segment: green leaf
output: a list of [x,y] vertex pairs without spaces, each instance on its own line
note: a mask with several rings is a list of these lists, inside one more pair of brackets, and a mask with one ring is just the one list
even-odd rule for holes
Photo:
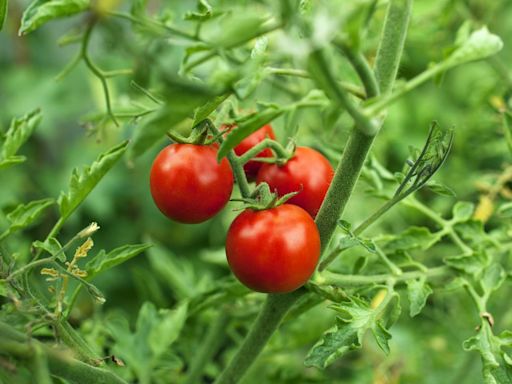
[[405,251],[415,249],[425,250],[430,248],[441,239],[441,235],[437,233],[431,233],[427,227],[411,227],[397,235],[392,235],[384,237],[383,240],[386,241],[385,246],[383,247],[386,253],[391,253],[399,251]]
[[20,27],[19,34],[24,35],[33,31],[49,21],[58,18],[67,17],[87,10],[90,6],[90,0],[35,0],[28,7],[23,14]]
[[114,353],[127,363],[135,373],[140,382],[151,382],[150,378],[159,361],[162,356],[177,339],[183,327],[187,313],[187,303],[184,302],[178,305],[176,309],[172,310],[166,309],[156,309],[153,303],[145,302],[140,309],[136,323],[135,332],[131,332],[127,321],[124,316],[117,316],[109,319],[107,326],[115,342],[114,349]]
[[497,263],[493,263],[485,270],[481,279],[480,278],[480,283],[485,293],[490,294],[494,291],[498,289],[504,282],[506,278],[506,273],[502,266]]
[[157,112],[143,119],[134,136],[129,151],[128,156],[131,161],[141,155],[158,141],[164,137],[167,132],[184,120],[192,117],[196,108],[203,106],[209,101],[216,103],[212,99],[218,96],[210,89],[198,84],[173,78],[167,78],[163,80],[165,87],[165,94],[167,101]]
[[260,112],[255,113],[246,118],[237,121],[237,127],[231,130],[220,147],[218,153],[218,158],[219,160],[226,156],[228,152],[241,142],[245,138],[263,126],[269,123],[284,113],[284,109],[276,107],[269,107]]
[[217,107],[223,103],[230,95],[229,93],[222,95],[218,96],[208,101],[207,103],[200,107],[195,111],[194,118],[193,126],[195,126],[208,117],[211,113],[215,111]]
[[0,0],[0,32],[2,29],[7,15],[8,5],[8,0]]
[[1,158],[8,161],[20,162],[25,160],[14,160],[12,159],[19,149],[27,140],[32,134],[41,121],[42,117],[40,110],[37,109],[19,118],[14,118],[11,122],[10,126],[5,136],[5,140],[2,147],[1,154]]
[[68,218],[74,211],[85,199],[98,183],[115,164],[121,158],[127,147],[129,141],[125,141],[100,155],[90,167],[86,167],[80,172],[76,168],[73,170],[69,186],[69,191],[66,193],[62,192],[58,200],[61,217],[64,219]]
[[412,280],[407,281],[407,292],[409,303],[409,311],[411,318],[419,314],[425,305],[428,297],[433,293],[432,289],[428,283],[427,283],[425,278],[418,279]]
[[[60,252],[62,248],[61,244],[59,242],[56,238],[52,237],[50,237],[43,242],[39,241],[36,241],[32,244],[34,248],[43,250],[47,252],[51,255],[53,256]],[[62,262],[66,262],[66,256],[64,252],[61,252],[57,258]]]
[[129,260],[143,252],[152,246],[151,244],[136,244],[134,245],[126,245],[116,248],[108,253],[102,250],[86,264],[86,269],[88,273],[88,279]]
[[483,59],[493,55],[500,51],[503,47],[503,43],[500,37],[489,32],[486,26],[472,33],[462,45],[451,54],[445,62],[448,68],[472,61]]
[[226,49],[235,47],[260,35],[264,32],[264,27],[263,25],[267,18],[255,13],[237,13],[239,12],[224,16],[222,19],[222,28],[218,28],[218,33],[209,35],[209,42],[216,47]]
[[474,252],[469,255],[461,255],[445,257],[444,261],[448,266],[476,277],[476,276],[480,275],[489,262],[489,257],[487,252],[483,251]]
[[497,210],[497,214],[505,218],[511,218],[512,216],[512,202],[508,202],[501,205]]
[[329,306],[338,313],[335,326],[324,333],[322,337],[313,347],[309,352],[304,362],[306,366],[313,366],[324,369],[338,358],[353,350],[361,348],[364,335],[369,330],[371,330],[378,344],[385,353],[389,352],[388,340],[392,337],[384,324],[389,326],[397,317],[392,315],[393,319],[386,315],[386,309],[392,314],[396,314],[396,305],[398,302],[398,296],[394,293],[387,293],[391,296],[387,302],[384,302],[376,308],[372,308],[365,300],[357,297],[352,297],[347,301]]
[[453,208],[453,221],[456,222],[464,222],[468,220],[472,217],[474,210],[474,204],[470,202],[468,202],[458,201]]
[[50,198],[45,199],[33,201],[27,204],[21,204],[7,214],[7,218],[10,222],[9,232],[13,232],[27,227],[36,221],[42,214],[46,209],[55,203],[55,199]]
[[426,185],[431,191],[439,195],[443,196],[456,197],[456,195],[455,191],[446,185],[433,180],[430,180]]
[[479,249],[483,249],[491,243],[489,237],[484,229],[483,223],[479,220],[470,219],[470,220],[464,222],[456,223],[453,227],[456,231],[462,238],[464,240],[471,245]]
[[205,21],[213,17],[213,10],[211,5],[205,0],[199,0],[197,6],[197,12],[188,12],[184,15],[184,19],[186,20],[201,21]]
[[474,336],[464,341],[463,348],[467,351],[476,351],[480,353],[482,362],[482,371],[485,384],[512,384],[512,365],[509,364],[510,358],[506,354],[502,347],[506,345],[503,340],[507,340],[507,335],[505,334],[503,339],[499,336],[494,335],[490,326],[487,322],[483,322],[481,327],[476,336]]
[[26,158],[25,156],[12,156],[6,159],[0,160],[0,170],[23,162],[27,159]]
[[8,295],[7,282],[4,280],[0,280],[0,296],[7,297],[8,297]]

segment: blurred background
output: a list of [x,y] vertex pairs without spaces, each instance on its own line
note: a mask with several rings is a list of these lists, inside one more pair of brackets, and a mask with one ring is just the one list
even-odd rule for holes
[[[492,59],[460,66],[410,93],[393,105],[372,152],[376,159],[392,172],[402,171],[410,146],[422,147],[433,119],[445,127],[455,126],[455,140],[450,157],[435,179],[453,190],[457,196],[440,196],[425,188],[417,197],[437,212],[447,215],[457,199],[479,204],[499,184],[499,192],[491,195],[490,208],[512,199],[512,177],[499,179],[512,164],[498,108],[511,107],[512,73],[512,2],[477,0],[415,1],[413,15],[399,72],[400,82],[410,79],[450,54],[462,29],[485,25],[504,40],[504,49]],[[233,202],[216,218],[200,225],[183,225],[167,220],[154,205],[149,192],[148,175],[153,158],[169,142],[164,139],[133,163],[122,161],[109,173],[65,225],[59,237],[63,242],[94,220],[102,227],[94,237],[96,251],[109,250],[122,245],[149,242],[156,245],[147,252],[95,279],[108,301],[101,307],[83,292],[70,318],[92,340],[110,337],[101,324],[118,315],[134,325],[142,303],[150,301],[158,308],[171,308],[181,299],[193,297],[230,278],[223,247],[226,230],[240,208]],[[131,138],[137,123],[125,118],[118,127],[103,118],[105,110],[104,94],[97,78],[81,62],[63,78],[56,79],[80,49],[78,44],[62,44],[64,37],[84,24],[84,15],[54,21],[25,36],[18,36],[19,21],[28,1],[12,0],[9,4],[9,14],[0,37],[0,131],[7,130],[10,119],[40,107],[44,116],[40,126],[21,152],[30,160],[0,173],[0,210],[5,213],[21,202],[56,196],[66,189],[73,168],[90,164],[98,155],[120,141]],[[462,352],[461,342],[471,336],[479,318],[465,294],[438,291],[431,298],[426,309],[415,320],[404,314],[392,330],[391,353],[387,358],[369,337],[363,348],[334,363],[324,372],[302,366],[305,353],[335,318],[324,303],[284,325],[247,379],[247,383],[481,383],[479,354]],[[141,95],[129,84],[132,79],[147,88],[158,88],[156,72],[164,70],[178,73],[186,47],[170,38],[143,34],[122,18],[104,17],[94,29],[89,54],[102,69],[134,68],[134,74],[108,80],[114,109],[128,106]],[[333,112],[305,108],[296,115],[297,143],[321,149],[336,165],[350,126],[349,118],[333,116]],[[161,377],[177,378],[202,338],[215,313],[207,311],[188,320]],[[252,293],[227,329],[227,337],[214,361],[207,368],[207,377],[214,377],[232,354],[234,346],[246,332],[264,296]],[[278,81],[262,82],[254,93],[237,104],[241,111],[255,110],[257,100],[287,105],[294,98],[280,89],[284,83],[302,96],[312,87],[308,79],[282,78]],[[398,232],[411,225],[434,227],[423,215],[400,205],[369,231],[374,234]],[[181,17],[196,7],[190,1],[148,1],[149,13],[171,21],[189,31],[194,25]],[[38,225],[11,240],[8,247],[23,261],[33,240],[44,238],[58,217],[56,208]],[[366,194],[366,184],[361,182],[350,202],[345,219],[358,224],[382,203]],[[236,12],[274,13],[276,2],[264,1],[210,1],[216,8],[232,8]],[[509,285],[490,302],[500,329],[512,328]],[[365,55],[373,61],[386,3],[380,2],[364,42]],[[269,38],[269,63],[304,64],[283,49],[284,37],[276,33]],[[209,81],[229,70],[221,60],[213,60],[195,69],[194,76]],[[286,144],[288,132],[285,116],[271,123],[280,140]],[[356,76],[346,62],[339,58],[339,79],[356,82]],[[443,256],[442,246],[430,253],[415,255],[426,264]],[[501,222],[486,208],[485,228],[491,232]],[[329,6],[338,10],[342,19],[345,2],[334,2]],[[118,9],[130,7],[130,2],[119,2]],[[4,214],[0,214],[0,228],[6,224]],[[212,34],[223,23],[212,23]],[[346,260],[354,260],[359,250]],[[187,122],[180,129],[187,132]]]

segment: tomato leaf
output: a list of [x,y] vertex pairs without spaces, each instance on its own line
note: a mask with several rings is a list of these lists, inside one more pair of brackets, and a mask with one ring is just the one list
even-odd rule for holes
[[79,206],[98,183],[123,155],[129,142],[125,141],[102,154],[88,167],[86,167],[81,171],[75,168],[72,173],[71,179],[69,185],[69,191],[66,193],[62,192],[58,200],[61,217],[64,219],[68,218],[74,211]]
[[400,310],[399,301],[399,296],[395,293],[387,293],[392,296],[383,307],[372,308],[368,302],[360,298],[354,296],[350,297],[348,301],[329,306],[338,313],[335,326],[327,331],[309,352],[304,362],[306,366],[313,366],[324,369],[338,358],[353,350],[361,348],[364,335],[369,330],[371,330],[379,346],[385,353],[389,353],[388,341],[392,337],[387,328],[395,321]]
[[474,210],[474,204],[469,202],[458,201],[454,206],[453,209],[453,219],[451,219],[455,222],[464,222],[468,220],[472,217]]
[[143,252],[152,246],[151,244],[137,244],[133,245],[125,245],[117,248],[107,253],[103,250],[102,250],[86,264],[86,269],[88,273],[88,279],[92,278],[100,273],[101,273],[120,264],[125,262]]
[[427,283],[425,278],[416,279],[407,281],[407,293],[409,301],[409,311],[411,318],[419,314],[425,305],[428,298],[433,292],[433,291],[429,284]]
[[8,5],[8,0],[0,0],[0,31],[1,31],[7,15]]
[[23,14],[20,27],[19,34],[24,35],[35,30],[48,21],[58,18],[67,17],[87,10],[90,6],[90,0],[35,0],[28,7]]
[[454,256],[445,257],[444,260],[445,264],[455,269],[466,273],[475,277],[480,275],[489,263],[489,256],[486,251],[482,250],[483,251],[474,252],[468,255],[467,254]]
[[490,325],[484,322],[480,328],[477,334],[464,341],[463,348],[467,351],[476,351],[480,353],[482,364],[482,371],[485,384],[512,383],[512,366],[510,363],[510,358],[505,351],[503,347],[512,347],[510,332],[505,332],[498,336],[493,334]]
[[42,214],[46,209],[55,203],[55,200],[51,198],[33,201],[26,204],[21,204],[7,214],[7,218],[10,222],[10,226],[8,229],[9,232],[13,232],[27,227],[36,221]]
[[232,13],[234,14],[224,15],[217,31],[213,32],[208,39],[211,44],[220,48],[232,48],[252,39],[253,38],[261,35],[264,30],[264,24],[267,18],[256,14],[248,14]]
[[[43,242],[39,241],[36,241],[32,244],[34,248],[43,250],[47,252],[51,255],[53,256],[60,252],[62,248],[61,244],[59,242],[56,238],[52,237],[49,238]],[[57,258],[62,262],[66,262],[66,256],[64,252],[61,252]]]
[[193,126],[195,126],[207,118],[211,113],[215,111],[217,107],[223,103],[231,94],[227,93],[226,94],[218,96],[208,101],[208,102],[195,110]]
[[14,164],[24,161],[25,157],[19,157],[15,156],[20,147],[27,141],[39,124],[42,118],[41,111],[37,109],[19,118],[12,119],[10,126],[5,135],[5,140],[2,147],[1,154],[1,158],[9,163]]
[[157,309],[152,302],[145,302],[142,306],[139,312],[134,332],[131,331],[127,319],[123,316],[112,316],[108,319],[107,326],[110,333],[115,342],[113,349],[115,355],[120,356],[135,373],[140,382],[149,382],[152,374],[152,371],[159,361],[161,357],[177,339],[183,328],[187,313],[188,306],[186,302],[181,303],[174,310],[166,309]]
[[415,249],[419,249],[424,250],[428,249],[441,240],[441,234],[437,233],[431,233],[427,227],[415,227],[413,226],[396,235],[383,236],[382,240],[386,242],[383,247],[386,253],[390,253],[398,251],[405,251]]

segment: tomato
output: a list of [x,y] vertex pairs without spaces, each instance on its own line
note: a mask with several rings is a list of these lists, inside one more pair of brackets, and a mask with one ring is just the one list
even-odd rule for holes
[[320,237],[315,223],[308,213],[300,207],[288,203],[277,207],[265,210],[245,209],[232,223],[228,231],[226,242],[226,252],[229,265],[235,275],[243,284],[256,291],[271,293],[281,293],[293,291],[301,286],[308,280],[315,270],[320,254]]
[[150,174],[150,187],[153,200],[162,213],[172,219],[184,223],[197,223],[205,221],[219,212],[229,200],[233,187],[233,174],[228,161],[225,157],[219,164],[217,160],[217,147],[213,146],[186,144],[173,144],[166,147],[158,154],[153,163]]
[[[266,138],[275,139],[275,135],[273,130],[270,125],[265,125],[259,129],[248,136],[237,145],[234,149],[235,153],[239,156],[245,153],[254,146],[262,141]],[[259,170],[263,163],[261,162],[251,160],[244,165],[244,170],[246,174],[249,179],[255,179]],[[272,151],[268,148],[267,148],[254,157],[273,157]]]
[[286,202],[297,205],[303,208],[314,218],[317,214],[332,180],[334,174],[334,170],[329,162],[322,154],[308,147],[298,147],[293,157],[285,164],[281,166],[276,164],[263,164],[258,173],[257,178],[257,183],[267,182],[271,190],[277,192],[280,197],[291,192],[298,191],[300,192]]

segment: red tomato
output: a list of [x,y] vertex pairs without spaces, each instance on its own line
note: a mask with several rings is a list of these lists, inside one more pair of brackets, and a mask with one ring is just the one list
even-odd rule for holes
[[173,144],[164,148],[154,160],[150,174],[150,187],[152,196],[157,206],[163,214],[172,219],[184,223],[197,223],[207,220],[219,212],[226,204],[230,198],[233,186],[233,174],[228,161],[225,157],[221,162],[217,164],[217,147],[211,146],[184,144]]
[[281,196],[294,191],[300,192],[286,202],[297,205],[303,208],[314,218],[317,214],[332,180],[334,174],[334,170],[329,162],[322,154],[308,147],[298,147],[293,157],[284,165],[280,166],[276,164],[265,164],[261,167],[257,176],[257,183],[267,182],[272,191],[276,191]]
[[275,208],[258,211],[246,208],[232,223],[227,234],[226,245],[227,260],[234,274],[245,285],[256,291],[271,293],[281,293],[293,291],[306,283],[315,270],[320,254],[320,237],[315,223],[308,213],[300,207],[288,204],[284,204]]
[[[266,138],[275,139],[275,135],[271,126],[269,125],[265,125],[254,132],[239,143],[234,149],[235,153],[239,156],[245,153],[254,146],[262,141]],[[251,160],[244,165],[244,170],[248,178],[252,179],[256,178],[257,174],[263,163],[261,162]],[[254,157],[266,157],[268,158],[273,156],[272,152],[268,147]]]

